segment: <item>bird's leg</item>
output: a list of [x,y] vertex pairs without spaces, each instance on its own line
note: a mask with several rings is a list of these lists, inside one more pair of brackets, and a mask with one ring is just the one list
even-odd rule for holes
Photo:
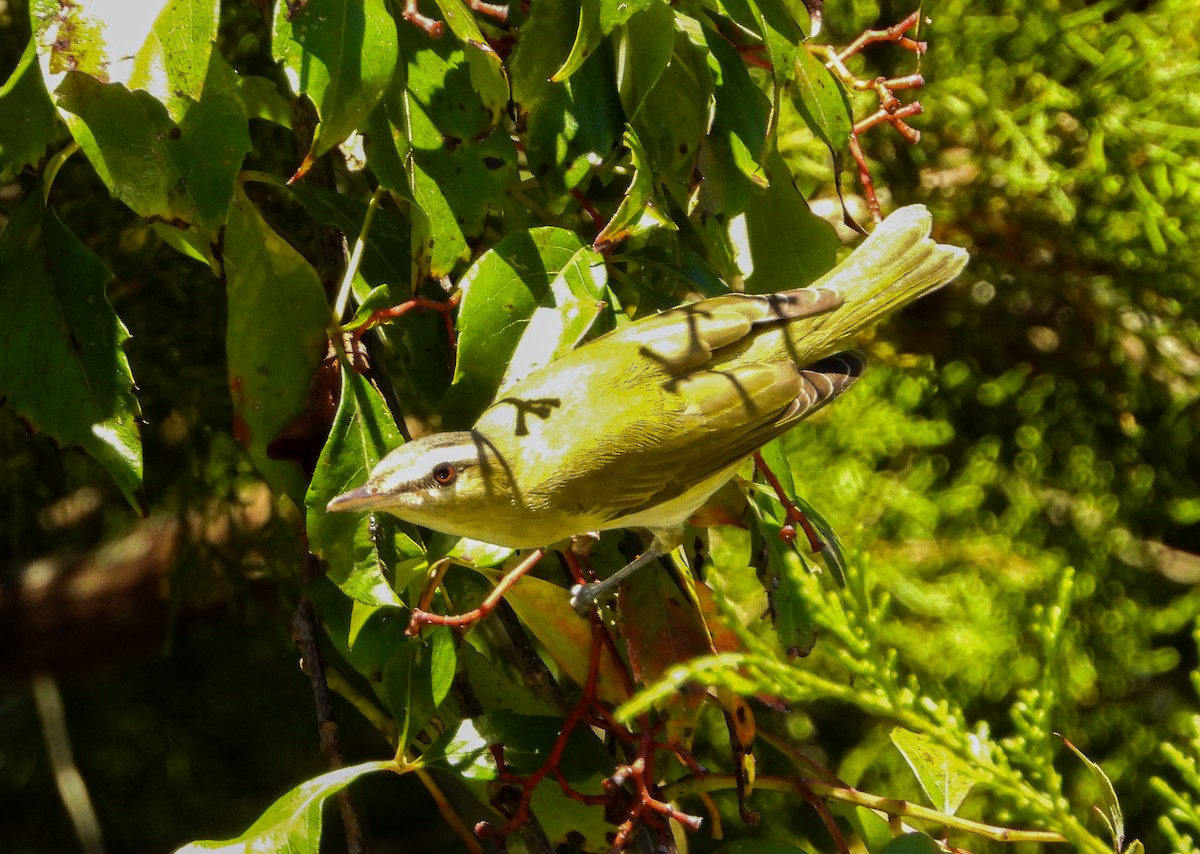
[[571,589],[570,603],[576,612],[584,616],[601,600],[614,594],[621,581],[643,566],[668,553],[661,549],[657,538],[642,554],[610,576],[602,581],[574,585]]

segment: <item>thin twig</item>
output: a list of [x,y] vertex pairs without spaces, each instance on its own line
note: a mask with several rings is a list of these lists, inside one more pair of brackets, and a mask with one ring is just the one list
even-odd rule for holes
[[478,607],[459,614],[449,615],[439,615],[420,608],[414,609],[406,633],[410,635],[418,634],[423,625],[442,625],[460,628],[471,625],[490,614],[502,598],[517,582],[526,573],[538,562],[545,551],[540,549],[534,552],[520,564],[500,579],[496,586]]
[[[876,810],[890,816],[920,820],[963,831],[998,842],[1065,843],[1069,841],[1062,834],[1052,831],[1024,830],[986,824],[935,810],[907,800],[878,796],[849,787],[835,786],[819,780],[761,775],[755,778],[755,788],[799,794],[801,785],[823,797]],[[679,780],[665,787],[663,794],[673,798],[734,788],[737,784],[732,774],[709,774],[702,778],[690,777]]]
[[98,818],[73,754],[61,695],[55,678],[46,672],[33,676],[31,688],[56,786],[84,854],[104,854],[105,849]]
[[[325,675],[323,661],[316,638],[316,616],[311,600],[302,594],[292,622],[293,638],[301,653],[301,669],[309,677],[317,716],[320,747],[330,769],[342,768],[344,764],[338,744],[336,717],[331,704],[329,690]],[[339,808],[345,833],[348,851],[352,854],[362,854],[366,849],[364,836],[348,789],[342,789],[338,796]],[[316,558],[309,554],[309,563],[316,563]]]

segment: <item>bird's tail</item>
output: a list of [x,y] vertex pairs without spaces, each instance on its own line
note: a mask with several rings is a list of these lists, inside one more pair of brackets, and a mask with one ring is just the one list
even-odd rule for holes
[[788,329],[792,344],[811,358],[819,358],[844,347],[848,338],[918,298],[941,287],[956,277],[966,265],[969,256],[963,248],[939,243],[929,237],[933,218],[924,205],[912,205],[898,209],[878,225],[872,234],[844,261],[809,287],[834,290],[842,296],[843,302],[837,309],[807,318]]

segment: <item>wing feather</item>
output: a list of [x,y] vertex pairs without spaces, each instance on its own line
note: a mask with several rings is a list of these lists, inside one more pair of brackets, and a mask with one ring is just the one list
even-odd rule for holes
[[756,363],[722,371],[705,371],[688,378],[679,386],[690,386],[699,409],[687,416],[696,420],[689,428],[671,432],[675,439],[630,455],[620,472],[621,492],[606,499],[609,521],[634,515],[674,500],[740,462],[757,449],[845,391],[862,373],[867,362],[861,354],[850,351],[829,356],[798,371],[790,362]]

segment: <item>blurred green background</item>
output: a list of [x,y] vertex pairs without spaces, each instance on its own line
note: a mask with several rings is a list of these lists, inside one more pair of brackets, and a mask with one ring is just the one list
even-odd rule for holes
[[[914,147],[883,126],[863,137],[877,183],[896,205],[920,201],[934,209],[940,239],[967,246],[974,260],[959,283],[907,311],[867,346],[881,366],[805,434],[803,492],[830,520],[894,603],[885,630],[908,668],[1002,735],[1008,710],[1042,672],[1037,616],[1054,603],[1064,571],[1075,571],[1074,597],[1059,661],[1059,705],[1053,725],[1110,773],[1131,832],[1157,851],[1181,844],[1162,820],[1167,806],[1149,778],[1178,780],[1161,747],[1190,737],[1198,702],[1188,675],[1198,662],[1191,631],[1200,609],[1200,406],[1200,340],[1196,275],[1200,262],[1200,8],[1192,2],[948,2],[926,4],[923,115],[911,121],[924,135]],[[7,499],[0,520],[0,634],[8,646],[0,679],[0,838],[11,853],[76,850],[56,791],[27,679],[38,670],[56,673],[77,762],[100,815],[109,852],[164,851],[192,839],[235,835],[284,789],[322,770],[309,692],[288,636],[298,560],[290,520],[256,505],[252,471],[230,436],[218,284],[202,267],[189,267],[105,193],[80,157],[57,182],[75,197],[57,199],[61,215],[115,271],[110,299],[134,336],[128,349],[146,419],[146,491],[185,522],[168,599],[161,579],[135,601],[155,604],[120,620],[21,617],[13,595],[37,560],[69,561],[126,531],[135,520],[104,471],[77,451],[59,452],[0,408],[0,487]],[[393,839],[418,851],[432,811],[422,791],[389,776],[358,788],[380,851]],[[834,728],[818,707],[807,712],[816,731],[837,734],[824,748],[845,769],[877,756],[886,723],[843,717]],[[905,5],[830,1],[823,40],[842,45],[865,27],[892,24],[913,10]],[[14,67],[28,37],[24,4],[0,5],[0,78]],[[797,136],[788,160],[818,199],[829,196],[827,154]],[[381,748],[352,712],[340,706],[349,761],[375,757]],[[881,45],[853,66],[864,78],[910,68],[911,56]],[[1081,817],[1097,790],[1081,765],[1059,763]],[[229,9],[222,25],[228,39],[253,39],[258,11]],[[257,138],[255,148],[291,157],[291,141]],[[886,772],[862,778],[888,794]]]

